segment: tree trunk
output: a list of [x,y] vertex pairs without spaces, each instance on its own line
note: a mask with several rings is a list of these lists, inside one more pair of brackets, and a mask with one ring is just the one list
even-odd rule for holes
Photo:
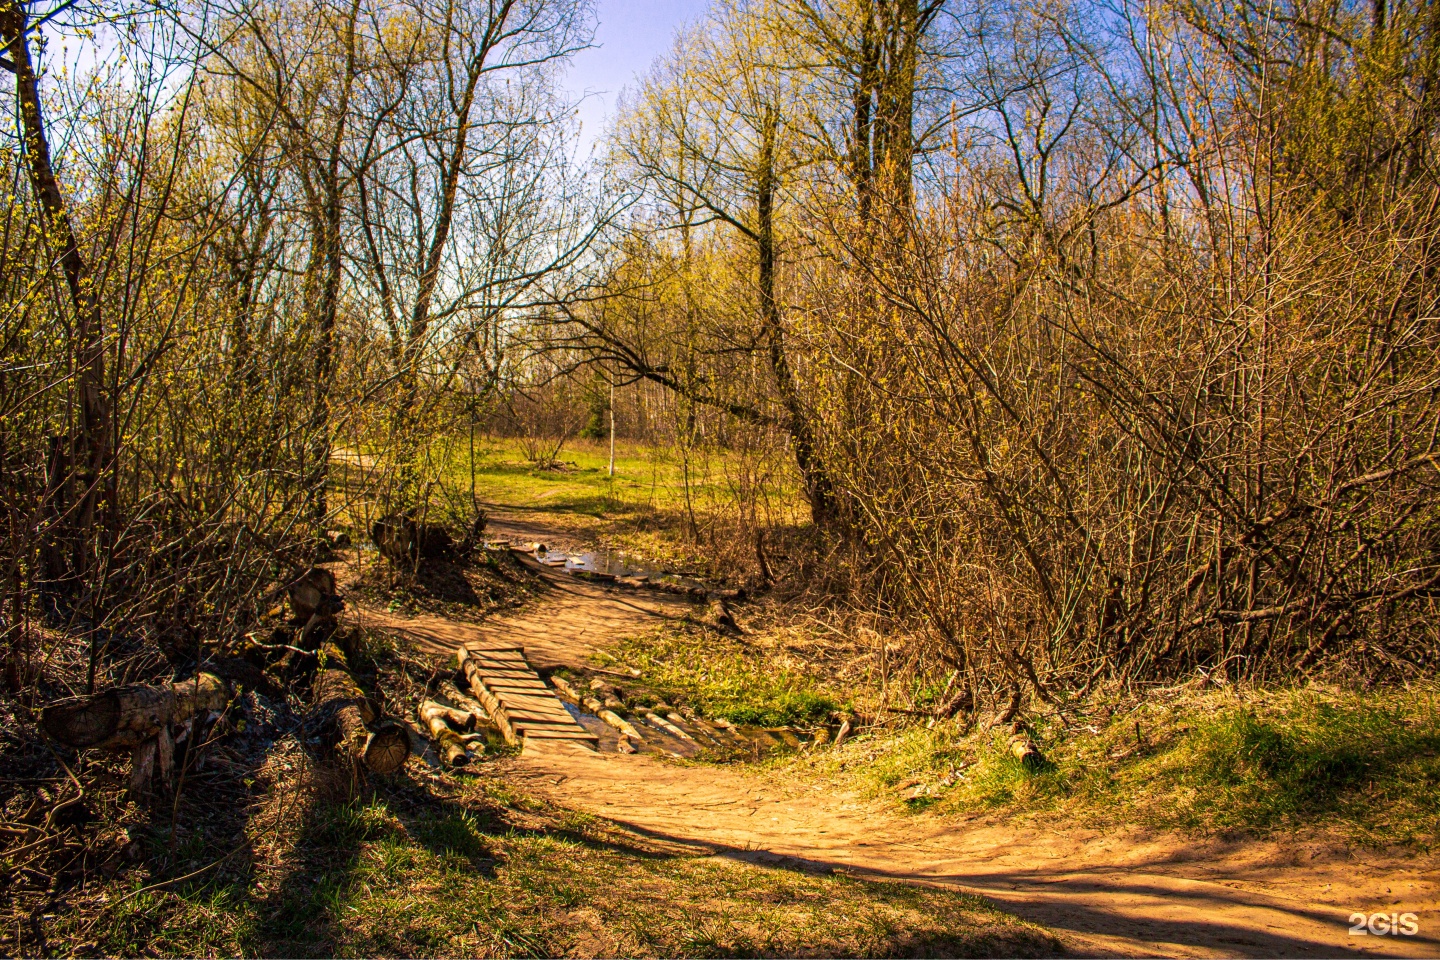
[[832,485],[817,454],[808,416],[801,402],[787,352],[781,314],[776,291],[776,247],[774,235],[775,157],[775,140],[779,119],[777,110],[771,106],[766,113],[758,173],[757,216],[758,281],[762,322],[768,347],[768,356],[782,404],[785,408],[796,461],[804,482],[813,520],[819,527],[829,527],[833,518],[832,503]]
[[52,163],[36,76],[28,47],[28,19],[18,0],[0,0],[0,34],[13,65],[29,181],[43,212],[47,235],[63,272],[74,315],[76,409],[79,415],[78,432],[68,461],[64,477],[59,479],[55,495],[72,485],[79,493],[74,507],[61,516],[52,537],[65,545],[47,542],[41,549],[47,567],[59,565],[62,569],[47,569],[42,576],[53,585],[66,584],[67,591],[86,571],[85,548],[96,521],[103,476],[109,465],[111,440],[110,412],[105,392],[105,350],[101,307],[93,276],[82,255]]
[[41,714],[41,728],[54,740],[73,749],[133,749],[153,739],[171,724],[183,722],[202,712],[223,710],[231,695],[228,684],[210,673],[198,673],[195,678],[170,684],[118,686],[95,694],[58,701],[45,707]]
[[352,0],[346,25],[346,72],[338,107],[335,131],[321,175],[323,201],[316,239],[312,245],[312,262],[323,270],[314,316],[315,345],[314,364],[315,396],[310,425],[310,471],[308,482],[312,521],[317,533],[323,530],[328,511],[328,471],[332,440],[331,394],[333,383],[333,345],[343,267],[342,215],[343,211],[342,152],[354,83],[358,70],[356,51],[356,27],[360,6],[359,0]]
[[[325,667],[317,673],[313,685],[310,717],[317,719],[334,737],[334,749],[342,759],[376,773],[387,774],[398,770],[409,756],[409,738],[403,727],[390,721],[382,721],[378,705],[365,696],[349,671],[344,653],[331,642],[322,647]],[[367,724],[375,725],[374,733],[367,728]]]

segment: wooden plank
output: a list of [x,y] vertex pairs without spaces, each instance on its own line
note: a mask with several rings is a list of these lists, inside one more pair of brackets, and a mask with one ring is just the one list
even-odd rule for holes
[[563,724],[575,722],[564,714],[535,711],[508,709],[507,713],[512,725],[525,722],[537,723],[538,722]]
[[494,693],[485,687],[483,679],[466,646],[462,643],[457,650],[457,659],[473,695],[480,701],[495,722],[507,742],[512,744],[518,742],[518,736],[510,723],[508,711]]
[[518,704],[513,702],[505,704],[505,709],[512,719],[524,716],[536,717],[541,716],[554,718],[571,719],[568,713],[562,709],[552,709],[536,705]]
[[518,730],[566,730],[579,733],[589,733],[577,724],[548,720],[516,720],[515,725]]
[[561,703],[557,698],[536,692],[506,688],[496,688],[486,684],[487,688],[491,690],[493,694],[505,701],[519,703],[524,702],[539,703],[561,707]]
[[567,713],[563,705],[557,701],[531,696],[523,696],[517,695],[512,691],[493,691],[497,697],[511,709],[537,709],[552,713],[563,714]]
[[523,709],[536,710],[562,715],[567,714],[563,706],[555,701],[548,701],[534,697],[522,697],[511,695],[506,695],[496,692],[497,699],[504,703],[507,709],[514,711]]
[[599,740],[596,736],[581,728],[565,728],[553,726],[521,725],[518,729],[522,736],[542,736],[571,737],[579,739]]
[[540,715],[558,717],[567,717],[570,715],[562,708],[553,708],[540,704],[517,702],[512,701],[508,702],[502,701],[508,713],[513,716],[520,715]]

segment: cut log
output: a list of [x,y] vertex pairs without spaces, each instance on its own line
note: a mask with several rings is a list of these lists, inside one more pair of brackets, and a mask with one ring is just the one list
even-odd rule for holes
[[695,738],[697,742],[713,744],[718,747],[723,747],[724,743],[716,734],[714,729],[694,715],[692,710],[684,713],[672,712],[667,717],[678,726],[682,723],[688,724],[690,730],[694,733],[699,735]]
[[1034,767],[1044,765],[1045,759],[1038,747],[1031,739],[1023,734],[1016,734],[1010,738],[1008,745],[1009,753],[1027,767]]
[[835,737],[833,746],[838,747],[842,744],[846,737],[851,731],[851,720],[847,717],[843,719]]
[[738,729],[732,722],[724,718],[714,718],[712,722],[715,726],[728,734],[738,742],[745,743],[749,742],[745,736]]
[[555,675],[550,677],[550,681],[560,695],[578,706],[581,706],[581,694],[563,677]]
[[228,685],[213,674],[201,672],[191,679],[169,684],[118,686],[93,695],[63,699],[42,709],[41,726],[52,739],[70,748],[133,749],[157,736],[169,724],[183,722],[202,712],[223,710],[232,695]]
[[[390,721],[381,721],[379,705],[365,696],[350,672],[343,652],[331,642],[320,650],[325,667],[318,671],[313,682],[311,716],[323,728],[334,735],[336,753],[345,760],[380,774],[392,773],[402,767],[410,752],[409,738],[403,727]],[[366,724],[375,724],[373,732]]]
[[642,708],[638,713],[645,719],[665,732],[684,740],[694,742],[694,738],[660,714]]
[[417,708],[417,716],[423,726],[428,729],[442,758],[451,766],[465,766],[470,762],[465,743],[456,731],[451,729],[447,724],[457,713],[464,718],[468,718],[469,714],[454,710],[432,701],[422,701]]
[[429,712],[439,712],[444,722],[459,732],[468,733],[473,729],[476,719],[469,711],[461,710],[433,700],[427,700],[420,703],[420,708]]

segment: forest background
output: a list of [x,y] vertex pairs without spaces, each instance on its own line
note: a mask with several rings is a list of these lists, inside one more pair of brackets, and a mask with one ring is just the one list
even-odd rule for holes
[[[1435,162],[1440,8],[1419,3],[844,0],[724,0],[692,26],[624,98],[595,158],[576,162],[574,110],[559,82],[564,62],[591,39],[593,9],[576,0],[308,0],[34,6],[3,0],[0,30],[16,91],[0,151],[0,608],[7,685],[24,691],[50,661],[81,664],[89,688],[154,674],[177,647],[196,658],[241,636],[332,533],[395,511],[466,524],[487,496],[455,470],[455,451],[485,436],[519,437],[535,467],[556,467],[568,437],[613,429],[682,465],[681,535],[749,578],[775,578],[775,551],[800,578],[957,675],[969,712],[1205,673],[1236,679],[1402,680],[1434,672],[1440,561],[1440,372],[1435,304],[1440,191]],[[698,515],[690,496],[692,459],[719,466]]]

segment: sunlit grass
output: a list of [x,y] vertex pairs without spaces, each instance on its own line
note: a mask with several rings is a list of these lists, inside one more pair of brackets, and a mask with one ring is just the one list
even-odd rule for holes
[[805,762],[874,794],[889,794],[908,806],[942,811],[1071,814],[1094,822],[1137,823],[1195,831],[1292,829],[1326,823],[1341,826],[1361,840],[1431,844],[1440,839],[1440,718],[1431,689],[1358,692],[1306,688],[1248,693],[1211,693],[1146,704],[1102,722],[1080,720],[1063,727],[1052,720],[1036,724],[1046,763],[1022,765],[1007,750],[1008,730],[961,734],[949,723],[863,738],[840,750]]
[[823,723],[843,702],[843,696],[803,670],[780,664],[763,649],[747,646],[707,630],[662,628],[621,643],[612,657],[641,670],[647,686],[672,703],[688,705],[705,716],[725,719],[735,723],[772,727]]
[[[596,516],[650,509],[673,510],[689,507],[704,511],[726,494],[723,456],[715,453],[691,455],[687,480],[686,461],[676,452],[628,441],[616,441],[615,476],[609,476],[609,444],[592,441],[575,441],[562,448],[559,468],[544,468],[526,460],[522,442],[511,438],[477,438],[474,467],[476,497],[488,502],[559,512],[574,512]],[[467,437],[436,443],[431,454],[445,464],[444,481],[456,489],[469,491],[472,461]]]
[[562,812],[516,821],[485,806],[487,790],[472,781],[477,807],[463,800],[416,806],[413,799],[373,797],[348,803],[315,803],[286,860],[264,883],[233,877],[221,882],[189,881],[134,897],[113,910],[93,941],[96,953],[132,955],[435,956],[1032,956],[1053,954],[1057,945],[1047,934],[966,894],[714,858],[646,841],[589,816]]

